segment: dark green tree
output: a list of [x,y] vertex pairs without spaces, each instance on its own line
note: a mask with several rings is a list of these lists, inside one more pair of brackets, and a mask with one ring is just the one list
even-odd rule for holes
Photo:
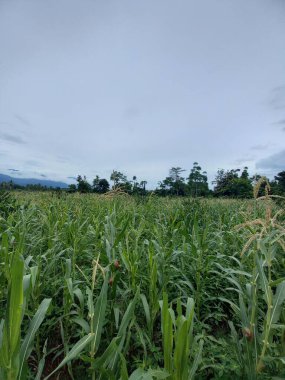
[[91,192],[92,188],[90,184],[88,182],[85,176],[78,175],[77,178],[77,188],[79,192],[83,193],[87,193]]
[[78,190],[77,189],[75,184],[70,184],[68,187],[68,188],[67,192],[70,193],[74,193]]
[[104,178],[99,178],[98,174],[95,179],[93,181],[93,191],[96,193],[102,194],[108,192],[110,188],[109,182]]
[[224,196],[236,198],[251,198],[253,194],[252,191],[253,190],[251,182],[248,175],[247,168],[245,167],[240,177],[239,176],[240,169],[234,169],[225,171],[224,169],[219,169],[214,182],[215,185],[214,190],[214,196]]
[[197,162],[193,162],[193,168],[192,168],[188,178],[188,184],[189,194],[194,197],[200,196],[204,196],[208,195],[209,191],[207,174],[204,170],[202,173],[202,169]]
[[122,173],[118,171],[113,170],[113,171],[110,177],[110,180],[113,181],[113,189],[115,189],[119,187],[121,188],[128,183],[127,176]]
[[169,171],[169,176],[164,179],[163,181],[159,182],[159,188],[155,191],[160,195],[186,195],[187,189],[184,179],[181,175],[185,170],[179,167],[172,167]]
[[277,190],[279,194],[284,194],[285,192],[285,171],[282,171],[278,173],[277,176],[274,177],[277,184]]

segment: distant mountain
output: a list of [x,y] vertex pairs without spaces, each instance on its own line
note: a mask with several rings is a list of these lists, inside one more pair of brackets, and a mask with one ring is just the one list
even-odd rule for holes
[[63,182],[49,180],[30,178],[17,178],[9,176],[4,174],[0,174],[0,183],[12,181],[14,183],[18,185],[24,186],[29,185],[35,185],[39,184],[43,186],[57,188],[57,187],[62,188],[68,188],[68,184],[67,184]]

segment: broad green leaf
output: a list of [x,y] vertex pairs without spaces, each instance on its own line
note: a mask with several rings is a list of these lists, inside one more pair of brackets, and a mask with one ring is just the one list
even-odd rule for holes
[[12,356],[17,346],[20,338],[20,331],[22,318],[23,296],[23,287],[24,265],[24,259],[20,256],[15,256],[12,263],[11,274],[11,286],[8,303],[9,305],[9,320],[8,325],[4,326],[9,329],[10,353]]
[[42,376],[42,373],[44,368],[46,355],[47,355],[47,341],[46,339],[43,349],[43,356],[40,360],[38,364],[37,374],[36,375],[35,380],[41,380]]
[[196,354],[193,362],[191,366],[190,372],[188,378],[188,380],[193,380],[197,371],[199,365],[201,361],[203,348],[204,341],[201,339],[199,343],[198,350]]
[[84,349],[94,338],[94,334],[90,333],[78,341],[68,353],[62,361],[54,371],[47,376],[44,380],[45,380],[49,379],[52,375],[65,365],[74,359],[79,357],[80,354]]
[[175,339],[174,360],[174,365],[175,375],[178,379],[182,379],[184,378],[183,374],[187,368],[185,364],[187,362],[188,350],[188,343],[187,341],[189,337],[188,338],[187,327],[187,321],[188,320],[184,319],[181,325],[178,329],[177,332]]
[[103,367],[108,363],[111,361],[114,356],[114,355],[118,350],[117,342],[119,339],[119,337],[115,337],[117,338],[113,338],[111,342],[104,352],[100,357],[95,359],[94,364],[94,368],[99,368]]
[[130,302],[124,315],[122,319],[118,333],[118,337],[119,335],[120,337],[124,335],[128,326],[130,322],[133,317],[134,312],[137,301],[139,294],[140,289],[138,287],[138,289],[133,300]]
[[100,344],[102,329],[105,319],[105,314],[107,303],[108,280],[108,277],[106,276],[99,296],[96,303],[94,311],[94,323],[93,328],[94,336],[94,340],[91,345],[91,348],[92,352],[96,353]]
[[268,305],[270,304],[271,294],[271,289],[268,285],[268,281],[264,271],[262,259],[257,258],[256,263],[257,261],[257,266],[260,277],[261,285],[263,290],[265,294],[266,301]]
[[276,291],[275,295],[273,299],[273,306],[271,318],[270,323],[270,325],[274,323],[277,323],[281,312],[282,310],[282,305],[285,299],[285,281],[284,281],[278,285]]
[[32,348],[33,341],[36,333],[44,319],[47,311],[51,302],[51,299],[44,299],[41,303],[36,313],[31,321],[26,335],[20,349],[20,360],[19,377],[21,377],[22,370],[25,363],[28,358],[30,351]]
[[86,320],[82,318],[78,317],[74,318],[71,320],[77,324],[82,327],[85,333],[88,334],[90,333],[90,326]]
[[151,325],[151,321],[149,305],[145,295],[143,294],[140,295],[141,298],[144,310],[147,324],[147,325],[149,329]]

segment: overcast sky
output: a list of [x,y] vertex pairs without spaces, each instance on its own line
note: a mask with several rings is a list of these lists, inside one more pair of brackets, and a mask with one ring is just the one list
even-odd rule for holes
[[108,179],[113,169],[122,171],[130,177],[136,175],[139,180],[147,179],[151,187],[168,175],[169,167],[179,166],[185,169],[187,176],[195,160],[208,172],[211,181],[219,167],[227,169],[248,166],[251,174],[257,172],[271,177],[279,171],[285,170],[285,0],[32,0],[0,0],[0,172],[14,176],[56,179],[70,183],[76,174],[86,174],[90,181],[97,174]]

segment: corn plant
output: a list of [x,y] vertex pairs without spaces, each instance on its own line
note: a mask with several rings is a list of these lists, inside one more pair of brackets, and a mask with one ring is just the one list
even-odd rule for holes
[[[23,319],[27,305],[29,296],[29,289],[31,285],[31,275],[25,275],[24,260],[20,254],[19,250],[9,254],[7,237],[2,240],[2,252],[5,251],[4,264],[5,272],[7,279],[7,302],[5,318],[1,320],[0,327],[0,379],[7,380],[26,379],[28,375],[27,361],[33,349],[33,342],[36,334],[40,326],[44,319],[52,299],[44,299],[39,306],[30,323],[24,339],[22,341],[22,329]],[[42,367],[40,367],[37,375],[39,378]]]
[[[38,328],[22,371],[22,378],[28,374],[38,380],[46,376],[59,377],[68,372],[71,378],[102,379],[138,379],[191,377],[197,368],[196,377],[200,379],[284,377],[285,334],[285,313],[283,300],[285,272],[284,245],[284,215],[280,206],[281,199],[269,196],[252,200],[159,198],[153,195],[143,200],[113,193],[106,196],[91,194],[66,194],[59,198],[52,193],[23,192],[13,192],[13,208],[8,207],[0,216],[0,311],[2,342],[9,336],[10,323],[6,323],[8,302],[11,295],[11,274],[18,257],[24,256],[22,313],[19,349],[42,300],[52,298],[52,307],[44,322],[44,328]],[[2,367],[1,379],[9,366],[8,354],[3,354],[7,368]],[[17,364],[17,344],[12,356]],[[237,349],[233,353],[233,338]],[[203,359],[200,352],[203,340]],[[17,333],[17,323],[12,322]]]
[[[267,201],[265,217],[246,222],[238,226],[238,229],[245,228],[249,231],[250,236],[241,253],[243,257],[248,252],[248,257],[252,258],[251,273],[239,272],[240,278],[231,274],[229,279],[234,286],[238,293],[239,303],[228,301],[239,317],[241,322],[243,336],[241,340],[237,331],[232,322],[230,322],[230,326],[233,338],[236,343],[236,347],[237,357],[242,371],[247,378],[253,380],[258,378],[261,372],[263,372],[267,363],[271,363],[274,359],[270,348],[276,345],[276,329],[285,329],[285,325],[280,323],[280,317],[284,308],[283,304],[285,300],[285,278],[276,276],[280,254],[280,248],[284,253],[284,229],[278,221],[278,215],[281,215],[282,210],[277,211],[275,215],[272,215],[272,205],[269,194],[269,186],[267,183],[266,190],[266,196],[260,199]],[[262,183],[262,179],[257,185],[255,192],[257,196],[259,187]],[[281,337],[279,345],[281,355],[283,342]],[[245,275],[251,282],[244,281],[241,277]],[[245,283],[244,288],[240,283]]]
[[198,344],[197,340],[193,336],[194,314],[194,299],[188,298],[186,305],[185,315],[183,315],[181,299],[178,299],[177,303],[177,318],[175,315],[175,311],[168,304],[168,296],[164,292],[162,301],[160,301],[161,313],[161,324],[163,348],[164,368],[169,374],[169,379],[174,380],[187,380],[194,379],[194,377],[201,359],[203,345],[203,341],[201,338]]
[[[91,375],[93,380],[99,375],[99,379],[106,374],[115,374],[118,370],[118,364],[123,354],[122,353],[126,340],[127,329],[132,319],[139,292],[135,296],[135,297],[129,305],[121,321],[116,337],[114,337],[105,351],[102,355],[98,355],[104,325],[106,322],[106,313],[108,293],[109,276],[99,263],[100,254],[93,262],[93,267],[91,283],[91,289],[88,285],[86,288],[87,300],[88,316],[87,320],[80,316],[73,318],[72,321],[81,327],[85,335],[67,352],[65,357],[55,370],[48,375],[46,379],[50,378],[57,371],[64,366],[69,364],[72,360],[80,358],[82,356],[84,361],[89,363]],[[104,278],[100,293],[94,306],[94,294],[98,270],[100,270]],[[73,298],[73,294],[80,295],[78,298],[83,302],[81,293],[78,288],[72,291],[71,281],[68,281],[69,285],[69,292],[72,293],[71,299]],[[81,353],[86,349],[89,351],[89,356]]]

